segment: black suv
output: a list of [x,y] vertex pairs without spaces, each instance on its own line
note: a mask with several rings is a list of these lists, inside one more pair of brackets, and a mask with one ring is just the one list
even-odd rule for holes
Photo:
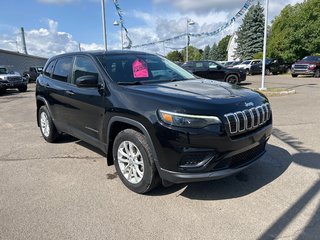
[[216,62],[212,61],[191,61],[183,64],[182,67],[195,75],[200,77],[203,78],[221,81],[223,81],[235,84],[246,80],[246,74],[245,70],[233,68],[225,67]]
[[108,165],[114,164],[120,178],[129,189],[139,193],[145,193],[159,184],[161,179],[164,185],[176,183],[210,180],[228,176],[246,168],[263,154],[272,129],[272,116],[270,106],[265,96],[248,89],[226,83],[203,79],[196,79],[193,75],[166,59],[158,56],[141,52],[125,51],[110,51],[106,52],[84,52],[64,54],[49,59],[42,74],[37,78],[36,95],[38,125],[44,138],[49,142],[54,142],[64,133],[72,135],[95,146],[106,153]]

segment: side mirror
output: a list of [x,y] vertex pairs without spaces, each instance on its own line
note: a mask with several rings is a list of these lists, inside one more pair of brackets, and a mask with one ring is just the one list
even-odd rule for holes
[[86,76],[82,76],[76,79],[76,85],[79,87],[89,87],[94,88],[92,87],[97,87],[99,86],[98,77],[94,75],[84,75]]
[[218,65],[217,68],[219,70],[223,69],[222,68],[222,66]]

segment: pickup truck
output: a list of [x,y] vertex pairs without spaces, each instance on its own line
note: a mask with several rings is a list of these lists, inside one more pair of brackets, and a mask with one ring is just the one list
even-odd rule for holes
[[291,68],[291,73],[292,77],[296,77],[299,75],[307,75],[316,77],[320,77],[320,57],[318,56],[306,56],[301,60],[293,64]]
[[37,77],[42,73],[43,67],[37,66],[33,66],[29,68],[29,70],[24,72],[23,75],[26,79],[27,77],[28,82],[32,82],[31,81],[35,82]]
[[9,71],[7,67],[1,66],[0,67],[0,94],[1,94],[5,93],[7,89],[11,89],[16,88],[21,92],[26,92],[27,90],[27,80],[21,76],[18,72],[10,71]]
[[[282,59],[266,59],[265,74],[267,75],[271,75],[271,74],[275,75],[279,74],[286,73],[289,67]],[[251,66],[250,70],[250,74],[261,74],[262,72],[262,62],[261,62]]]

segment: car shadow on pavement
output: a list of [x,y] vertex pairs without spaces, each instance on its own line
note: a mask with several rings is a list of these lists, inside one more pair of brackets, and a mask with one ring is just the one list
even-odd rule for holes
[[150,195],[164,195],[172,193],[185,188],[179,195],[190,199],[203,200],[218,200],[236,198],[247,195],[257,190],[273,181],[283,174],[292,162],[292,156],[285,150],[276,146],[268,144],[266,148],[267,151],[265,155],[254,164],[238,174],[222,179],[204,182],[177,185],[167,188],[161,187],[153,191]]
[[[320,192],[320,172],[318,172],[318,178],[310,188],[298,199],[288,209],[283,215],[274,222],[271,225],[268,229],[264,231],[258,239],[261,240],[278,238],[282,231],[290,225],[305,208]],[[273,135],[277,138],[281,140],[286,143],[298,152],[298,153],[292,155],[292,161],[297,164],[305,167],[313,169],[320,170],[320,153],[314,152],[313,150],[309,149],[298,139],[285,132],[284,132],[279,129],[275,128],[273,131]],[[318,205],[316,209],[306,225],[301,227],[300,229],[291,236],[287,236],[288,238],[301,239],[319,239],[320,233],[320,203],[318,200]]]

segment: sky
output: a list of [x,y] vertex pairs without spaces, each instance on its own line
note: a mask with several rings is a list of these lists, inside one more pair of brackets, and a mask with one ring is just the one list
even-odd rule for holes
[[[2,4],[0,18],[0,49],[22,52],[22,48],[20,32],[20,27],[24,27],[28,53],[34,55],[48,57],[67,52],[78,51],[80,46],[81,50],[96,50],[104,48],[103,41],[101,7],[101,0],[9,0],[1,0]],[[189,27],[191,33],[211,32],[217,29],[233,17],[244,4],[246,0],[118,0],[123,13],[124,24],[134,45],[152,42],[185,33],[187,19],[191,19],[195,24]],[[108,49],[121,49],[120,32],[120,27],[113,25],[114,20],[120,20],[112,0],[105,0],[106,10],[106,21]],[[209,37],[191,38],[191,44],[199,48],[215,43],[228,34],[233,34],[243,21],[239,18],[233,25],[215,36]],[[184,48],[186,40],[182,39],[173,42],[137,49],[152,52],[156,52],[164,55],[173,49]],[[270,0],[269,11],[269,23],[276,17],[286,4],[295,4],[304,0]],[[262,5],[265,1],[261,0]]]

